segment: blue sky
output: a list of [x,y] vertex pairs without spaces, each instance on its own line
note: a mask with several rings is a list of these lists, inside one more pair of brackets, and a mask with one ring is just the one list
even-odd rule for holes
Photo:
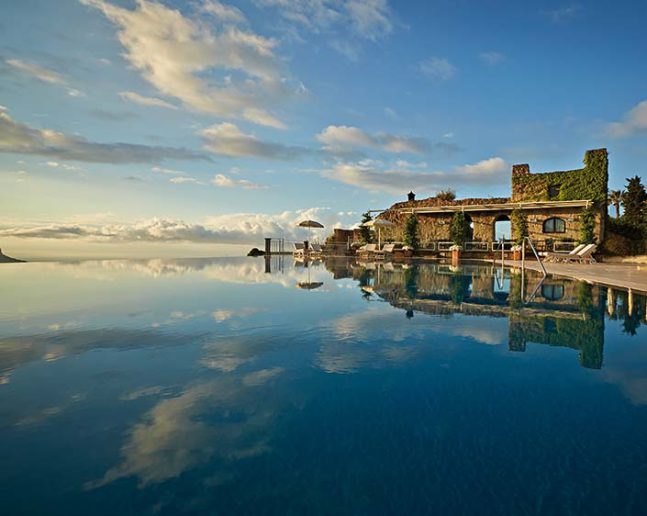
[[306,216],[322,220],[328,226],[354,224],[363,210],[387,207],[413,189],[420,197],[450,186],[461,196],[508,196],[511,164],[528,161],[534,171],[577,168],[587,148],[607,147],[611,154],[611,188],[621,187],[628,175],[641,174],[647,154],[647,42],[644,37],[647,3],[615,1],[526,3],[509,1],[265,0],[233,1],[27,0],[0,5],[0,162],[1,244],[33,254],[50,252],[57,246],[95,246],[98,254],[105,246],[186,242],[196,246],[259,243],[262,235],[297,237],[295,222]]

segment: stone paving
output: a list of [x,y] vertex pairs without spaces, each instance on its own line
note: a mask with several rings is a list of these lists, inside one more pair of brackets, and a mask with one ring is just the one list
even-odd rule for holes
[[[647,265],[608,263],[581,264],[577,263],[544,263],[547,273],[551,275],[567,277],[627,290],[633,290],[647,294]],[[539,271],[540,267],[535,259],[526,261],[526,268]],[[521,261],[506,261],[506,265],[521,266]]]

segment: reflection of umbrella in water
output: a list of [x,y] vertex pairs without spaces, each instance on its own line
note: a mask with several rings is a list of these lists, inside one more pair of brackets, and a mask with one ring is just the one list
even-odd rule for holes
[[310,281],[310,270],[313,262],[308,263],[307,258],[303,265],[308,269],[307,277],[307,281],[298,282],[297,287],[302,289],[311,290],[318,288],[323,285],[323,282]]
[[390,227],[394,225],[392,222],[386,219],[377,218],[364,223],[361,225],[367,227],[377,228],[378,232],[378,246],[382,245],[381,244],[381,227]]
[[323,284],[323,282],[311,282],[307,281],[309,282],[299,282],[297,283],[297,287],[302,289],[311,290],[321,287]]
[[307,219],[309,220],[304,220],[300,222],[299,222],[298,226],[300,227],[311,228],[316,228],[320,229],[324,228],[323,224],[320,223],[316,221]]

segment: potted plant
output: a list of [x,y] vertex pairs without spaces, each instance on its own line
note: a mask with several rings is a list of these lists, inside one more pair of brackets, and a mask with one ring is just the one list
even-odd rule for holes
[[460,257],[462,249],[463,249],[462,246],[458,245],[459,244],[454,244],[448,249],[451,251],[452,259],[452,266],[457,267],[460,261]]
[[470,230],[469,224],[463,212],[457,212],[453,215],[450,227],[450,236],[453,244],[449,249],[452,254],[452,265],[457,266],[460,260],[461,251],[463,250],[463,244],[467,241]]
[[522,256],[522,245],[518,244],[516,244],[511,248],[513,255],[513,260],[517,261],[521,260]]

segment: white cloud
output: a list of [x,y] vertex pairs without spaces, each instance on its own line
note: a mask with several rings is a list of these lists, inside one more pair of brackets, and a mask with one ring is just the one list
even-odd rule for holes
[[474,176],[488,176],[502,172],[506,172],[509,168],[508,164],[501,157],[495,157],[480,161],[475,164],[470,164],[462,166],[456,168],[455,171],[459,173]]
[[22,170],[17,170],[15,171],[4,171],[0,172],[0,175],[4,175],[11,176],[14,178],[15,183],[22,183],[26,181],[29,175],[28,171]]
[[19,71],[37,79],[43,82],[62,86],[66,87],[68,95],[74,97],[78,97],[85,96],[85,94],[79,90],[68,86],[68,81],[60,74],[54,71],[36,64],[26,62],[16,58],[4,60],[8,65]]
[[484,52],[479,54],[479,59],[485,64],[489,66],[495,66],[502,63],[506,60],[506,56],[500,52],[492,51]]
[[332,125],[327,127],[320,133],[316,136],[317,140],[324,144],[324,149],[331,152],[347,151],[356,148],[371,148],[380,149],[392,153],[415,153],[419,154],[430,150],[431,146],[425,138],[401,136],[386,133],[376,134],[370,134],[356,127],[348,126],[336,126]]
[[162,174],[175,175],[185,175],[185,173],[181,171],[162,167],[156,166],[155,166],[150,169],[154,172]]
[[169,182],[175,184],[204,184],[197,179],[193,177],[189,176],[177,176],[169,179]]
[[243,13],[236,7],[224,4],[216,0],[205,0],[202,6],[203,11],[213,16],[217,19],[223,22],[234,23],[243,23],[247,21]]
[[404,160],[398,160],[393,164],[398,168],[420,168],[425,169],[423,168],[428,168],[428,164],[425,162],[411,162]]
[[260,5],[276,9],[289,26],[282,31],[303,42],[300,33],[319,34],[326,33],[328,42],[332,48],[352,60],[357,60],[363,41],[376,41],[390,34],[394,28],[392,11],[387,0],[255,0]]
[[239,318],[247,317],[258,313],[262,311],[261,309],[252,307],[243,308],[234,310],[220,309],[212,312],[212,317],[217,323],[221,323],[232,319]]
[[357,34],[365,38],[373,40],[392,31],[393,26],[390,20],[392,16],[387,0],[349,0],[344,3],[352,26]]
[[[279,411],[274,398],[268,395],[269,389],[262,390],[268,381],[276,381],[282,370],[276,367],[274,370],[259,370],[251,372],[244,379],[237,376],[221,376],[212,381],[192,384],[175,397],[161,400],[137,423],[127,433],[127,437],[121,449],[120,462],[111,468],[99,479],[85,484],[85,489],[96,489],[122,478],[137,477],[140,488],[175,478],[192,469],[217,457],[221,468],[226,468],[228,463],[240,458],[256,456],[266,452],[275,416]],[[218,412],[221,416],[212,420],[203,416]],[[237,418],[226,417],[236,410]],[[226,477],[232,474],[225,470],[220,473]]]
[[372,191],[381,191],[396,194],[400,194],[409,190],[435,191],[452,186],[460,186],[466,183],[473,185],[488,185],[500,183],[504,178],[503,174],[508,171],[508,164],[501,158],[495,157],[472,164],[456,167],[447,172],[443,171],[426,172],[420,171],[413,171],[407,168],[390,169],[377,166],[375,162],[369,161],[364,161],[353,163],[340,163],[322,172],[323,176],[342,183]]
[[203,148],[214,153],[231,157],[252,157],[283,160],[290,160],[306,152],[306,149],[269,142],[265,142],[250,134],[243,133],[235,124],[224,122],[207,128],[200,132],[203,139]]
[[329,126],[316,136],[317,140],[325,144],[327,149],[334,149],[340,147],[373,147],[377,146],[377,142],[370,136],[359,128],[348,126],[334,126]]
[[432,57],[421,62],[419,66],[420,71],[425,75],[432,78],[442,80],[448,80],[455,76],[457,68],[445,58]]
[[268,187],[265,185],[257,184],[245,179],[234,179],[230,177],[223,174],[217,174],[212,178],[211,183],[215,186],[223,188],[232,188],[255,189],[261,189]]
[[607,129],[610,136],[618,138],[647,132],[647,100],[645,100],[640,102],[627,113],[623,121],[608,124]]
[[110,223],[94,224],[79,222],[72,222],[56,224],[29,224],[0,227],[0,237],[59,239],[81,239],[98,242],[188,242],[201,243],[258,244],[268,235],[275,237],[282,236],[289,240],[304,239],[304,229],[297,226],[300,221],[307,219],[319,220],[325,227],[325,234],[330,233],[334,227],[349,227],[357,222],[355,213],[339,213],[327,208],[311,208],[306,210],[286,211],[277,214],[257,213],[236,213],[219,215],[207,218],[202,224],[190,223],[179,220],[156,218],[141,221],[131,224]]
[[71,165],[65,163],[61,163],[54,161],[48,161],[45,163],[48,167],[53,168],[59,168],[63,169],[67,171],[78,171],[82,170],[79,167]]
[[394,109],[390,107],[385,107],[384,110],[385,114],[389,117],[393,119],[398,119],[399,117],[398,112]]
[[375,40],[393,31],[392,12],[386,0],[258,0],[259,4],[277,8],[285,19],[313,32],[329,31],[338,28],[357,37],[371,40]]
[[552,10],[544,11],[544,13],[551,21],[551,22],[556,24],[565,23],[575,18],[580,14],[581,10],[581,6],[578,4],[573,4]]
[[92,142],[78,136],[73,136],[47,129],[36,129],[16,121],[11,118],[5,109],[0,108],[0,153],[10,153],[40,155],[61,160],[68,160],[99,163],[132,163],[155,162],[167,159],[207,159],[203,155],[181,148],[162,147],[125,143],[100,143]]
[[126,100],[137,104],[154,107],[161,107],[169,109],[176,110],[177,106],[163,100],[155,97],[151,97],[143,96],[135,92],[128,91],[124,91],[119,93],[120,97]]
[[12,67],[37,79],[47,83],[62,85],[66,84],[66,80],[58,73],[38,65],[17,59],[8,59],[4,61]]
[[125,57],[136,70],[163,95],[176,98],[195,111],[224,117],[241,118],[272,127],[284,127],[283,123],[265,109],[293,96],[296,90],[282,73],[282,62],[275,54],[276,41],[240,28],[231,22],[232,10],[218,9],[216,2],[207,8],[221,13],[228,12],[227,19],[219,18],[217,31],[212,30],[212,25],[188,18],[179,11],[148,0],[139,0],[133,10],[117,6],[104,0],[79,0],[84,4],[99,10],[118,27],[118,39],[125,49]]

